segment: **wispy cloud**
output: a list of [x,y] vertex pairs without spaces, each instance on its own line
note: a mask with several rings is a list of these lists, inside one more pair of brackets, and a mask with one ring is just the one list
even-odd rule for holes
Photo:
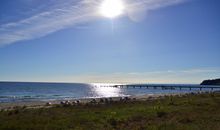
[[180,83],[187,84],[193,83],[197,84],[201,83],[202,80],[219,78],[220,76],[220,69],[219,67],[217,68],[196,68],[192,69],[172,70],[151,71],[141,72],[126,72],[105,73],[90,73],[73,75],[59,74],[45,76],[39,75],[22,75],[16,76],[18,75],[12,75],[15,77],[8,77],[4,76],[2,77],[0,76],[1,80],[6,81],[9,79],[12,81],[22,81],[51,82],[71,82],[92,83]]
[[[194,69],[174,70],[158,71],[138,72],[123,73],[116,72],[118,73],[102,74],[93,74],[79,75],[63,79],[64,80],[68,82],[101,82],[106,83],[104,82],[111,83],[194,83],[199,84],[202,80],[209,79],[218,78],[220,75],[220,68],[196,68],[198,69]],[[58,79],[62,79],[60,76]]]
[[[57,2],[54,6],[45,11],[41,12],[30,17],[19,21],[12,22],[0,25],[0,45],[5,45],[13,43],[20,41],[33,39],[45,36],[49,34],[65,28],[72,27],[78,24],[91,21],[100,17],[97,11],[102,0],[69,0],[67,1]],[[181,2],[184,0],[123,0],[126,4],[127,8],[125,15],[132,17],[137,12],[153,10],[170,5],[176,4]]]

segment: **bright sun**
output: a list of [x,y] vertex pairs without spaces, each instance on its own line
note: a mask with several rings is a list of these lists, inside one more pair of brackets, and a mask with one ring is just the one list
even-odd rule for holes
[[104,0],[102,4],[101,3],[100,11],[101,15],[105,16],[103,17],[114,18],[122,14],[124,10],[124,8],[125,8],[123,3],[122,0]]

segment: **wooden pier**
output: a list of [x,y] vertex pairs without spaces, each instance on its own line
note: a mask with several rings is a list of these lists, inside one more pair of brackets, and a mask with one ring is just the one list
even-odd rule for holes
[[196,86],[190,85],[183,85],[185,86],[181,85],[143,85],[137,84],[139,85],[115,85],[111,87],[124,88],[140,88],[155,89],[170,90],[175,90],[180,89],[178,90],[186,89],[193,90],[191,89],[196,89],[201,91],[205,89],[207,90],[211,90],[211,91],[219,89],[220,91],[220,86],[204,86],[200,85],[202,86],[197,85],[199,86],[194,85]]

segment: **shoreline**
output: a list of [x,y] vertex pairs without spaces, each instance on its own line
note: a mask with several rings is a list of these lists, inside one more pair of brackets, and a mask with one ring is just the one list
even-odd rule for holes
[[[72,104],[73,102],[80,101],[79,105],[80,104],[84,104],[91,103],[91,101],[95,99],[96,102],[97,100],[97,104],[100,100],[101,99],[110,99],[113,101],[119,101],[123,98],[127,97],[129,100],[134,101],[140,101],[155,100],[161,98],[163,98],[167,96],[180,96],[180,97],[185,95],[192,94],[211,93],[209,92],[193,92],[189,93],[181,93],[157,94],[150,94],[136,95],[132,96],[118,97],[112,97],[94,98],[85,98],[77,99],[67,100],[63,100],[45,101],[39,101],[15,102],[0,103],[0,110],[14,110],[14,109],[19,107],[30,108],[47,108],[52,107],[57,105],[61,105],[61,102],[68,102]],[[218,92],[219,94],[219,91],[215,91],[212,93]]]

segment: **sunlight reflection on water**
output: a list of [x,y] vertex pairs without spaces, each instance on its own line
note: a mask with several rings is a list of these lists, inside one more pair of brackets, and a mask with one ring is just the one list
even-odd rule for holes
[[114,87],[110,87],[114,85],[115,84],[93,84],[92,86],[92,90],[95,96],[96,95],[98,97],[112,97],[125,96],[120,88]]

